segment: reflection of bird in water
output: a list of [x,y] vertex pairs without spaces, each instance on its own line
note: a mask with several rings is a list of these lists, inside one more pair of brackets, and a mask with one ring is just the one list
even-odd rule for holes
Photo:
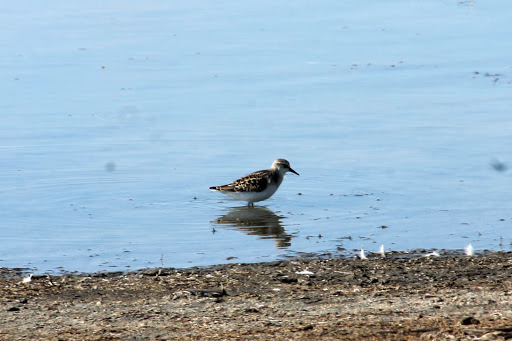
[[291,235],[286,233],[285,230],[280,221],[283,217],[277,215],[266,207],[236,207],[231,209],[229,213],[211,222],[213,223],[230,226],[249,235],[257,235],[264,239],[274,239],[276,243],[276,248],[285,248],[291,246]]
[[276,192],[283,180],[286,172],[291,172],[300,175],[291,168],[289,162],[284,159],[276,159],[273,163],[270,169],[255,172],[236,180],[229,184],[221,186],[215,186],[208,188],[213,191],[218,191],[235,199],[240,200],[247,201],[249,206],[253,206],[255,202],[263,201],[271,197]]

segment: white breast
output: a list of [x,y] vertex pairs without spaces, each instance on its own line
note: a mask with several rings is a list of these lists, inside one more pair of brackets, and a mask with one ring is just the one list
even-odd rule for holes
[[239,200],[247,201],[252,203],[262,201],[267,199],[271,197],[278,189],[279,185],[274,184],[270,184],[264,191],[258,192],[229,192],[227,191],[223,193],[229,196],[234,199]]

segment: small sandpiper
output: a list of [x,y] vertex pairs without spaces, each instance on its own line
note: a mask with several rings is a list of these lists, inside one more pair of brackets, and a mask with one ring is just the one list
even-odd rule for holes
[[276,159],[273,163],[270,169],[258,171],[245,176],[226,185],[209,187],[209,189],[213,191],[218,191],[229,196],[234,199],[248,202],[248,206],[254,206],[254,202],[257,202],[265,200],[269,198],[276,192],[283,180],[285,173],[289,171],[295,174],[300,175],[291,168],[289,162],[284,159]]

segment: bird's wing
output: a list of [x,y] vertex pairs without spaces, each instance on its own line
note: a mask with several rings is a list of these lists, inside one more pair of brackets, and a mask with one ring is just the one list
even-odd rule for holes
[[264,191],[267,187],[271,180],[271,176],[270,171],[266,170],[261,170],[263,171],[258,171],[245,176],[227,185],[223,186],[219,186],[218,189],[223,191],[246,192],[259,192]]

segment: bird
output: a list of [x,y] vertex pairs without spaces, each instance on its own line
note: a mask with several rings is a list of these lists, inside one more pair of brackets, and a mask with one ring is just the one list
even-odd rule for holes
[[265,200],[271,197],[277,190],[283,181],[285,173],[290,172],[299,175],[296,171],[291,168],[289,162],[284,159],[276,159],[273,163],[270,169],[257,171],[236,180],[226,185],[218,186],[213,186],[209,188],[212,191],[217,191],[234,199],[248,202],[248,207],[254,206],[254,202],[257,202]]

